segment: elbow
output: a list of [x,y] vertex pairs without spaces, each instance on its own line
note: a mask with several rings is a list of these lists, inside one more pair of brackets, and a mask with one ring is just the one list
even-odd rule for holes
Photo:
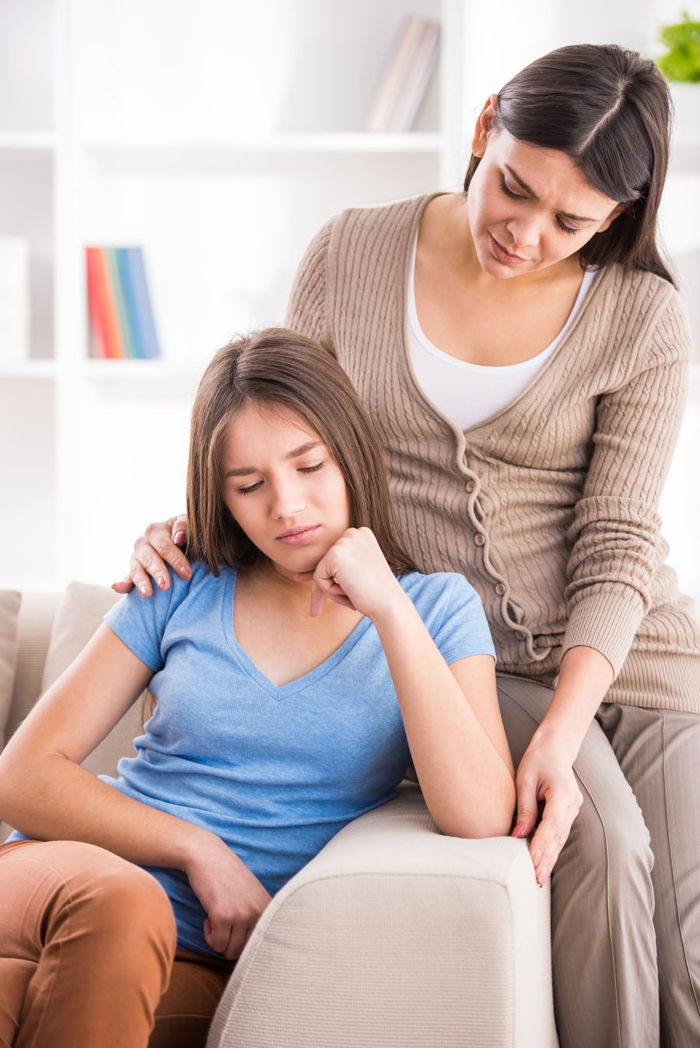
[[17,827],[25,812],[33,807],[32,799],[36,794],[37,787],[40,791],[38,770],[33,764],[29,767],[13,753],[5,751],[0,756],[0,819],[12,827]]
[[437,823],[438,829],[442,835],[471,840],[488,839],[509,836],[513,821],[510,813],[506,819],[495,817],[476,820],[464,820],[458,823]]
[[503,790],[502,794],[481,805],[474,805],[474,810],[445,813],[431,813],[440,833],[444,835],[466,839],[484,839],[509,836],[513,825],[516,802],[515,787],[511,780],[510,787]]
[[15,778],[7,767],[7,761],[0,755],[0,820],[12,825],[13,823],[13,811],[14,803],[13,796],[14,792]]

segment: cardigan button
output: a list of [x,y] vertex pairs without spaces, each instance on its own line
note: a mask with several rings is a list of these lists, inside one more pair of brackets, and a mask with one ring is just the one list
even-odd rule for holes
[[497,595],[502,596],[506,593],[506,586],[502,583],[498,583],[495,587],[495,591]]
[[474,537],[474,543],[478,546],[483,546],[485,543],[485,536],[481,533],[476,533]]

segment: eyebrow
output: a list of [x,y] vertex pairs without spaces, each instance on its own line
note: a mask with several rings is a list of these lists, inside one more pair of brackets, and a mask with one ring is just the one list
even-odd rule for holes
[[[533,190],[527,184],[508,164],[503,164],[511,175],[518,183],[520,187],[536,200],[539,199]],[[594,222],[599,220],[597,219],[584,217],[561,211],[561,215],[574,221],[585,222]]]
[[[289,460],[300,456],[320,446],[318,442],[312,441],[304,444],[294,449],[285,455],[285,460]],[[230,477],[243,476],[252,474],[258,472],[254,467],[243,467],[236,469],[231,469],[225,473],[224,480]]]

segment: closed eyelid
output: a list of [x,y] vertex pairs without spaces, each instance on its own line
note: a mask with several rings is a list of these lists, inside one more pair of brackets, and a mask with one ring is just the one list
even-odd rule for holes
[[[501,174],[501,185],[502,189],[506,195],[514,199],[524,200],[528,198],[515,192],[509,187],[503,174]],[[573,234],[577,233],[581,231],[581,227],[572,227],[563,222],[561,217],[557,214],[556,220],[560,229],[566,233]],[[587,220],[579,219],[579,221],[593,221]]]
[[[505,168],[511,176],[518,184],[523,191],[537,201],[539,199],[534,191],[509,165],[505,164]],[[587,223],[599,221],[598,219],[576,215],[572,213],[564,212],[558,212],[561,216],[575,222]],[[501,172],[501,178],[505,181],[503,174]]]
[[[318,471],[325,463],[325,459],[308,465],[298,465],[294,467],[297,472],[305,473]],[[246,494],[260,487],[264,482],[264,478],[248,484],[237,487],[238,493]],[[229,476],[228,480],[236,480],[239,478]]]

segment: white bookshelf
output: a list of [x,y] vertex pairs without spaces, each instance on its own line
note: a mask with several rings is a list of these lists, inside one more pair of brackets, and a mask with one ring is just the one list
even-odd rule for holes
[[[351,204],[370,203],[461,184],[474,118],[483,99],[529,59],[569,39],[564,5],[557,6],[559,35],[513,0],[507,0],[498,20],[509,32],[485,35],[483,10],[466,0],[354,0],[350,8],[340,0],[260,0],[256,5],[204,0],[196,8],[182,0],[5,0],[0,7],[0,235],[25,235],[30,240],[32,321],[29,360],[0,363],[0,439],[5,450],[0,466],[4,503],[0,585],[39,589],[61,586],[71,578],[108,582],[124,573],[131,543],[146,522],[182,509],[190,404],[199,377],[212,352],[235,333],[281,321],[294,270],[310,237],[330,215]],[[83,251],[87,243],[143,244],[163,351],[160,361],[88,360]],[[439,64],[411,133],[376,134],[364,132],[365,119],[406,17],[413,14],[439,18],[442,32]],[[700,165],[691,145],[677,162],[679,200],[683,177],[695,177]],[[692,385],[700,404],[698,371]]]
[[[189,409],[199,376],[213,351],[236,332],[281,321],[292,275],[307,242],[328,216],[351,203],[376,202],[449,184],[450,145],[459,129],[453,58],[462,46],[463,4],[449,0],[358,0],[350,10],[338,0],[263,0],[255,6],[208,0],[197,6],[170,0],[6,0],[0,10],[0,212],[0,233],[30,238],[32,327],[28,361],[0,361],[0,439],[18,452],[2,459],[0,482],[8,496],[3,514],[4,549],[13,551],[0,566],[0,584],[28,588],[61,587],[70,577],[107,581],[123,572],[131,540],[147,520],[182,507]],[[164,356],[158,361],[88,360],[83,258],[86,243],[143,244]],[[443,33],[441,60],[411,133],[371,134],[364,131],[365,117],[406,18],[413,13],[440,19]]]
[[424,132],[399,133],[327,132],[315,132],[306,134],[281,133],[255,134],[222,137],[202,136],[193,138],[178,136],[121,139],[107,136],[91,138],[85,145],[85,149],[96,154],[102,153],[115,157],[122,153],[130,154],[136,152],[154,156],[160,153],[165,157],[184,159],[195,154],[282,153],[387,153],[394,154],[431,153],[438,156],[444,147],[444,137],[438,133]]

